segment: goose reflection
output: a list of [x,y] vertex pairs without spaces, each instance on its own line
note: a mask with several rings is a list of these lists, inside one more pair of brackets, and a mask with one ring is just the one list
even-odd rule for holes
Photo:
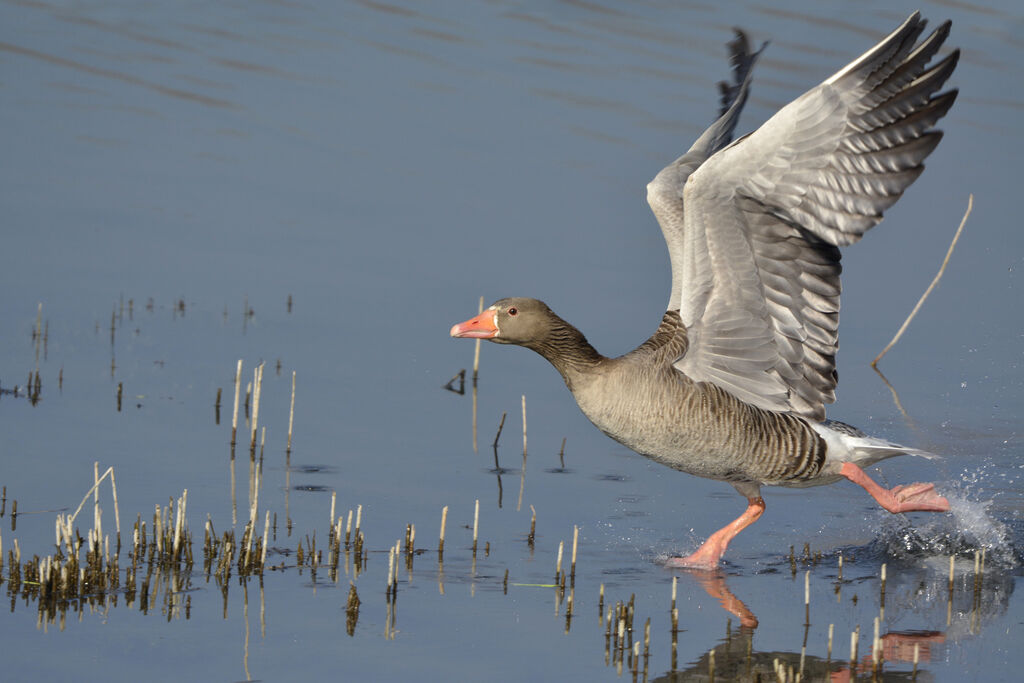
[[754,630],[743,625],[729,630],[725,639],[683,670],[670,671],[651,680],[660,683],[689,683],[715,681],[733,681],[742,682],[786,680],[823,681],[830,683],[848,683],[863,675],[870,675],[873,681],[892,683],[914,680],[923,683],[933,680],[933,676],[922,667],[933,653],[935,646],[944,642],[944,634],[935,632],[891,632],[879,637],[886,662],[912,663],[916,644],[919,655],[918,670],[886,670],[883,665],[875,668],[870,653],[852,664],[839,657],[828,658],[798,652],[776,651],[759,651],[754,648]]
[[717,600],[726,611],[739,618],[742,629],[753,631],[759,624],[758,619],[745,603],[733,594],[726,583],[725,575],[720,571],[709,572],[705,571],[684,570],[681,575],[696,581],[711,597]]
[[[760,621],[746,603],[731,590],[724,572],[684,571],[677,573],[681,585],[693,581],[740,622],[738,627],[728,626],[725,638],[705,650],[702,656],[678,669],[674,655],[671,670],[652,680],[665,682],[789,680],[820,681],[844,683],[866,674],[876,681],[930,681],[935,677],[926,669],[931,661],[944,661],[947,648],[961,640],[982,635],[985,625],[1006,614],[1014,586],[1013,567],[998,566],[976,575],[969,560],[960,554],[951,591],[947,572],[937,570],[949,557],[917,557],[913,563],[890,563],[885,598],[880,601],[878,612],[865,614],[856,651],[851,655],[848,634],[837,628],[829,652],[821,657],[822,624],[833,619],[818,617],[816,625],[805,624],[803,641],[790,650],[757,650],[755,637]],[[835,581],[837,597],[846,585],[857,590],[861,597],[876,595],[879,565],[869,561],[870,567],[847,564],[847,580],[840,578],[836,571],[815,570],[812,576],[817,583],[824,579]],[[872,655],[871,621],[875,613],[880,615],[881,631],[878,638],[878,662]],[[886,630],[886,622],[911,620],[921,625],[919,629]],[[845,549],[844,554],[871,555],[871,547]],[[693,631],[673,634],[680,642],[695,635]],[[808,654],[808,635],[813,638],[818,654]],[[772,619],[761,626],[771,629]],[[812,622],[816,609],[812,598]]]

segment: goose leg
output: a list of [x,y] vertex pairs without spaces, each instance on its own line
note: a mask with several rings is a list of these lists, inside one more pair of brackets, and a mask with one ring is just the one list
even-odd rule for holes
[[940,512],[950,510],[949,500],[935,492],[933,483],[917,483],[906,486],[897,486],[890,490],[884,489],[870,478],[861,468],[847,461],[841,468],[840,473],[846,478],[862,487],[886,510],[893,513],[898,513],[914,511],[927,511]]
[[725,527],[712,534],[698,550],[689,556],[682,558],[670,558],[667,562],[667,566],[676,567],[707,569],[713,569],[717,566],[729,543],[738,533],[756,521],[764,513],[765,505],[763,498],[758,495],[748,497],[748,507],[741,516]]

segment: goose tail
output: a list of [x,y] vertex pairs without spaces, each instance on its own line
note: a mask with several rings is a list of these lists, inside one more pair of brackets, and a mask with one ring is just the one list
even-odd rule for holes
[[832,462],[841,463],[850,462],[864,468],[888,458],[903,455],[909,455],[933,459],[940,458],[937,454],[921,449],[909,447],[883,439],[870,436],[850,425],[832,420],[827,420],[822,423],[811,425],[825,441],[827,446],[827,459]]

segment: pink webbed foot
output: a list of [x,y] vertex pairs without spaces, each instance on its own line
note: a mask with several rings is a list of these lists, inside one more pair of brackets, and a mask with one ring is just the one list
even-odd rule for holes
[[712,534],[698,550],[687,557],[671,558],[665,562],[667,566],[674,567],[707,570],[712,570],[716,568],[729,543],[738,533],[758,519],[763,513],[765,509],[765,503],[761,496],[748,498],[748,507],[741,516],[725,527]]
[[903,486],[897,486],[890,490],[895,499],[900,512],[915,511],[928,511],[941,512],[950,510],[950,505],[947,499],[935,492],[934,484],[928,483],[916,483]]
[[685,557],[677,557],[669,558],[666,562],[667,567],[680,568],[710,570],[717,568],[719,560],[724,553],[725,547],[718,544],[713,543],[711,538],[696,551],[690,555]]
[[950,509],[949,500],[935,492],[934,484],[926,483],[916,483],[905,486],[897,486],[890,490],[884,489],[866,475],[862,469],[851,463],[845,463],[839,472],[851,481],[861,486],[886,510],[893,513],[920,511],[942,512]]

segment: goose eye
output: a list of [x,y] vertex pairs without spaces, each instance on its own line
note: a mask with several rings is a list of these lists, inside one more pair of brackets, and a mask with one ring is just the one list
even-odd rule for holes
[[519,313],[518,312],[517,308],[513,307],[511,307],[507,310],[509,316],[515,316]]

